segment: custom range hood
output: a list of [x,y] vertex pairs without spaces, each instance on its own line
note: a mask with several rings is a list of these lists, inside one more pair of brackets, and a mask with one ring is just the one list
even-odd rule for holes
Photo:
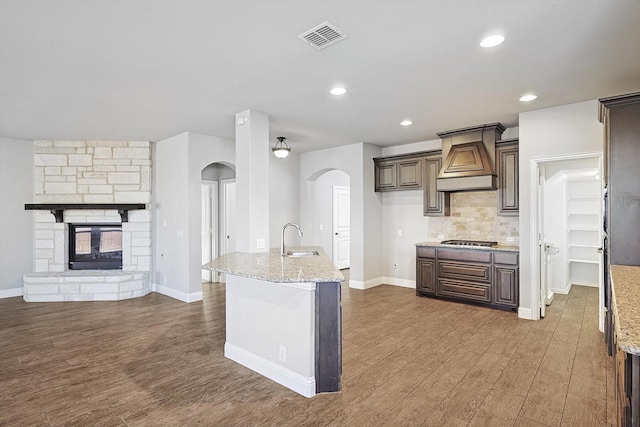
[[501,123],[493,123],[445,132],[436,134],[442,139],[442,149],[443,165],[438,175],[436,183],[437,190],[445,192],[488,190],[497,190],[497,181],[495,171],[495,141],[500,140],[505,128]]

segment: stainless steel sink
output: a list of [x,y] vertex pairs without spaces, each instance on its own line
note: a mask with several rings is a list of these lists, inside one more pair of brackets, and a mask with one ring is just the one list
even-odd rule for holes
[[316,250],[293,250],[286,252],[286,256],[291,257],[304,257],[319,256],[319,252]]

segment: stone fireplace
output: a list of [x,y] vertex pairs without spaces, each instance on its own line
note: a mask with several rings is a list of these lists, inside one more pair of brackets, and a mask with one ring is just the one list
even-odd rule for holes
[[[77,301],[118,300],[143,296],[150,292],[151,250],[151,213],[148,206],[151,194],[151,148],[149,142],[126,141],[36,141],[34,149],[35,183],[34,200],[36,204],[60,204],[77,208],[54,211],[34,210],[34,273],[24,275],[23,295],[24,301]],[[121,269],[69,269],[69,248],[75,244],[70,241],[70,230],[83,225],[112,224],[121,227]],[[117,204],[143,204],[144,209],[128,210],[122,217]]]

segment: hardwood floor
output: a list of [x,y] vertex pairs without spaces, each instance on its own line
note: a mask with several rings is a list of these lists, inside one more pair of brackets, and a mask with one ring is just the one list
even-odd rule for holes
[[591,426],[615,424],[612,371],[602,336],[597,329],[597,289],[574,286],[568,296],[557,295],[545,319],[538,322],[519,320],[514,313],[418,297],[413,290],[383,285],[363,292],[343,287],[343,391],[307,399],[223,357],[225,330],[224,284],[204,284],[204,301],[186,304],[155,293],[139,299],[115,302],[24,303],[21,298],[0,299],[0,426],[54,425],[153,426],[195,425],[216,426]]

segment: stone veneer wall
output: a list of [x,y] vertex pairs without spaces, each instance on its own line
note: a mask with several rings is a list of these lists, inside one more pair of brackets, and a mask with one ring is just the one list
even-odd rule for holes
[[[56,141],[35,140],[34,155],[35,174],[34,185],[34,203],[151,203],[151,146],[149,142],[127,141]],[[25,283],[36,281],[41,284],[42,293],[46,287],[70,280],[78,283],[85,279],[94,282],[102,280],[100,271],[78,273],[74,271],[68,271],[68,223],[121,223],[121,218],[116,210],[70,210],[64,212],[64,223],[56,223],[53,215],[47,211],[34,211],[35,273],[30,279],[25,276]],[[136,292],[130,296],[140,296],[149,292],[152,251],[151,238],[151,209],[129,211],[128,222],[122,224],[123,238],[123,273],[121,278],[107,277],[105,281],[130,281],[134,277],[124,272],[147,272],[141,276],[136,274],[135,280],[144,279],[140,289],[136,284]],[[47,285],[45,277],[51,277],[51,283]],[[76,278],[61,278],[66,274]],[[39,300],[57,300],[52,297]],[[67,300],[79,299],[70,296]],[[29,293],[25,285],[25,296]],[[87,299],[91,299],[93,295],[87,295]]]
[[[474,192],[451,193],[451,217],[430,218],[429,227],[429,237],[435,240],[442,240],[437,237],[443,234],[445,239],[463,239],[497,241],[501,243],[519,245],[519,216],[497,216],[497,191],[472,191]],[[507,237],[514,237],[514,242],[507,242]]]

